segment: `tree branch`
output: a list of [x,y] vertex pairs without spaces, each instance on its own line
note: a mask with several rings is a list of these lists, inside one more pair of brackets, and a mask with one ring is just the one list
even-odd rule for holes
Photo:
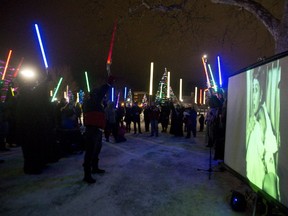
[[137,6],[132,9],[130,9],[130,13],[131,12],[138,10],[138,9],[143,6],[147,9],[153,11],[158,11],[166,13],[169,12],[176,11],[180,11],[184,9],[185,5],[186,4],[188,0],[183,0],[181,3],[177,4],[172,4],[167,6],[162,4],[154,5],[149,4],[149,3],[144,0],[142,0],[142,2],[141,4]]
[[224,4],[241,7],[242,8],[256,16],[259,21],[261,21],[275,39],[277,39],[279,35],[278,30],[279,30],[280,20],[278,19],[274,16],[265,8],[259,3],[253,0],[211,0],[212,3],[223,4]]

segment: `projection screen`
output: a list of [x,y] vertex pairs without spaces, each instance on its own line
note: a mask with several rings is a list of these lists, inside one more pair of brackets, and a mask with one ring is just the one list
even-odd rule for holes
[[282,53],[282,54],[271,58],[244,69],[235,75],[229,77],[228,85],[227,106],[227,114],[224,163],[233,170],[242,176],[251,186],[256,191],[258,191],[288,208],[288,113],[288,53]]

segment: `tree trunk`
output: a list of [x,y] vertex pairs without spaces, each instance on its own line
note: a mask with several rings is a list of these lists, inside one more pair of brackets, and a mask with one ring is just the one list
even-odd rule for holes
[[242,0],[211,0],[211,2],[221,4],[233,5],[234,6],[241,7],[247,11],[251,13],[260,21],[261,21],[270,33],[274,39],[275,45],[275,54],[283,52],[288,50],[288,1],[285,1],[284,10],[284,14],[281,20],[275,17],[265,8],[259,3],[254,1]]
[[277,30],[278,30],[278,33],[276,39],[274,36],[275,42],[275,51],[276,53],[280,53],[286,51],[288,51],[288,1],[285,1],[285,8],[283,16]]

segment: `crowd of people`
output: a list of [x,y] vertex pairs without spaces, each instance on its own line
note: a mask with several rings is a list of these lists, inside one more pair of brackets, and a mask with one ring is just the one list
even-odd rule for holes
[[[40,174],[47,163],[55,162],[67,154],[80,153],[84,152],[84,160],[83,164],[84,174],[83,180],[88,183],[93,183],[96,181],[92,176],[93,173],[105,173],[105,170],[99,167],[99,157],[102,146],[102,139],[103,133],[106,142],[120,143],[126,141],[125,133],[143,134],[141,124],[143,124],[144,131],[152,137],[159,137],[159,127],[161,127],[161,133],[169,133],[177,137],[191,138],[191,136],[196,137],[198,132],[203,132],[205,122],[207,126],[208,146],[215,146],[215,155],[214,159],[223,159],[224,155],[224,107],[224,103],[217,94],[211,94],[210,107],[205,120],[204,113],[198,115],[197,110],[193,107],[184,107],[179,104],[174,104],[171,102],[166,102],[162,104],[157,104],[153,102],[144,106],[140,106],[137,102],[118,106],[113,102],[105,100],[105,95],[114,81],[113,76],[109,76],[107,82],[98,88],[93,89],[82,104],[75,101],[73,95],[68,102],[64,97],[60,102],[52,103],[47,95],[47,80],[37,85],[23,85],[20,89],[19,94],[12,96],[7,95],[5,103],[0,103],[0,150],[3,151],[9,150],[8,146],[21,146],[23,152],[24,162],[24,172],[27,174]],[[197,125],[199,122],[199,131],[197,131]]]

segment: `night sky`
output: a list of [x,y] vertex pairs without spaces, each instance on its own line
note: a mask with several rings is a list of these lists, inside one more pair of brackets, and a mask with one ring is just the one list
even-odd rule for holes
[[[80,87],[84,86],[84,71],[88,71],[92,83],[106,76],[106,63],[114,21],[118,18],[118,23],[113,54],[112,72],[117,78],[118,87],[124,85],[130,87],[134,91],[149,91],[149,84],[150,62],[154,61],[154,87],[155,91],[166,67],[171,73],[171,85],[175,93],[178,94],[179,86],[179,79],[183,78],[183,94],[189,94],[194,90],[194,86],[205,87],[206,80],[201,60],[202,55],[206,53],[217,78],[216,56],[220,55],[223,63],[222,68],[226,77],[255,62],[261,57],[274,55],[274,43],[268,32],[256,18],[243,10],[238,8],[210,3],[210,0],[190,1],[186,6],[184,12],[172,12],[167,14],[148,10],[143,7],[137,7],[141,0],[105,0],[101,1],[77,0],[1,0],[0,15],[1,32],[0,37],[0,60],[6,60],[9,50],[13,50],[11,64],[17,66],[23,56],[25,65],[35,65],[44,71],[44,66],[34,27],[35,22],[39,25],[46,52],[49,68],[69,66]],[[267,7],[272,8],[274,14],[281,15],[281,5],[278,1],[266,1]],[[180,1],[167,0],[167,4]]]

